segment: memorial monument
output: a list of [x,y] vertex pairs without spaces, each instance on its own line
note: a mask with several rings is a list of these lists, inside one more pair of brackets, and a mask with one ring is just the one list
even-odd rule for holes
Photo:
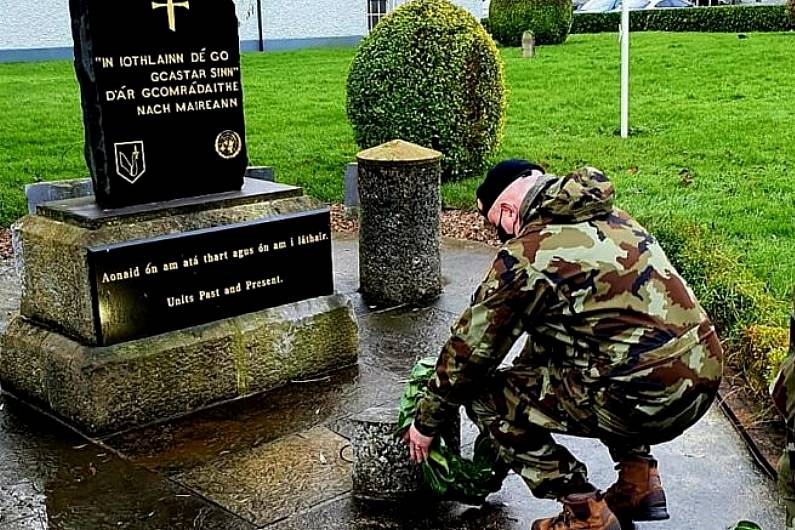
[[247,159],[236,17],[233,0],[132,0],[121,3],[98,0],[71,0],[76,70],[82,96],[86,140],[85,153],[96,196],[46,203],[14,225],[13,236],[23,287],[21,309],[0,339],[0,382],[5,391],[30,399],[92,435],[112,432],[163,419],[355,363],[358,349],[357,326],[350,301],[334,292],[329,209],[303,193],[301,188],[245,178]]

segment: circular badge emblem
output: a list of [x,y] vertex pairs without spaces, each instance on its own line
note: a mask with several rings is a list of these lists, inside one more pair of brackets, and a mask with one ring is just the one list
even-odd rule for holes
[[236,132],[231,130],[227,130],[222,132],[217,136],[215,144],[216,151],[221,158],[228,159],[232,159],[238,156],[242,149],[242,141],[241,136]]

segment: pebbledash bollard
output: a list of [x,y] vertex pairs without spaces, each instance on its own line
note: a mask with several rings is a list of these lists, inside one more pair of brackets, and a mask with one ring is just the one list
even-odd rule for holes
[[418,494],[422,488],[422,479],[419,467],[410,462],[407,445],[395,435],[398,412],[395,408],[371,408],[355,417],[352,442],[355,460],[353,467],[353,497],[366,500],[397,501],[406,500]]
[[[425,491],[419,467],[409,461],[409,449],[405,442],[395,435],[398,416],[398,408],[373,407],[354,417],[354,428],[352,443],[355,459],[353,467],[353,494],[356,499],[399,502],[412,499]],[[454,421],[443,429],[442,435],[456,451],[460,451],[460,416],[456,415]]]
[[426,302],[437,297],[442,291],[441,276],[440,227],[441,206],[440,189],[442,153],[400,140],[395,140],[361,152],[356,156],[359,164],[360,230],[360,291],[367,301],[379,305],[396,305]]

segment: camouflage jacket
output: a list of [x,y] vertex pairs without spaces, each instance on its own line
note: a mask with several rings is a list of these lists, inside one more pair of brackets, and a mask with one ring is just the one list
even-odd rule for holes
[[[620,385],[620,392],[633,397],[633,405],[653,416],[694,387],[717,388],[722,372],[722,350],[709,319],[656,240],[629,215],[613,206],[614,187],[600,171],[587,167],[568,176],[547,178],[535,197],[522,208],[523,224],[519,235],[499,249],[497,257],[471,303],[452,328],[451,336],[442,349],[427,395],[420,403],[414,423],[423,434],[435,434],[454,408],[471,402],[520,336],[527,332],[527,345],[511,367],[516,372],[543,365],[549,376],[545,392],[555,392],[575,418],[607,385]],[[674,359],[679,371],[656,374],[656,367]]]
[[[771,386],[771,392],[775,406],[787,422],[788,451],[795,452],[795,292],[793,295],[793,311],[791,315],[790,350],[790,354],[783,363],[776,379]],[[795,466],[795,459],[790,464]]]

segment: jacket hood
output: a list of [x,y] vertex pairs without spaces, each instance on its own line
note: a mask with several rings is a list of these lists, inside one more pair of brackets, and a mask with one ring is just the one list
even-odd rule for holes
[[609,214],[613,210],[614,186],[602,172],[593,168],[584,168],[565,176],[545,175],[528,194],[521,211],[524,227],[532,224],[556,222],[569,224],[583,222]]

